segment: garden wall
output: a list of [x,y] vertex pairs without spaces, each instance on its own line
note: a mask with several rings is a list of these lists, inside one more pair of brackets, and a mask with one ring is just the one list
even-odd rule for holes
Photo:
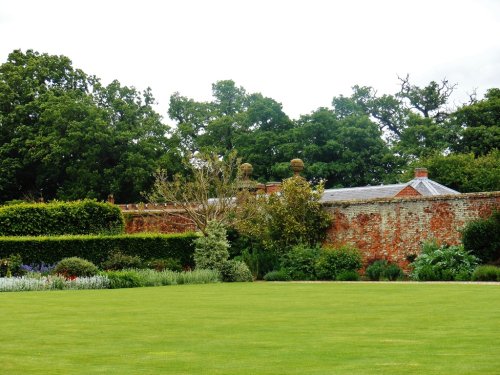
[[353,243],[363,252],[365,260],[384,258],[398,262],[403,267],[408,264],[408,258],[418,253],[422,242],[431,239],[437,239],[440,243],[456,244],[460,243],[460,230],[466,222],[481,217],[488,216],[495,208],[500,209],[500,192],[490,192],[428,197],[410,197],[375,199],[363,201],[340,201],[323,203],[325,208],[333,218],[333,222],[328,231],[327,243],[334,244]]

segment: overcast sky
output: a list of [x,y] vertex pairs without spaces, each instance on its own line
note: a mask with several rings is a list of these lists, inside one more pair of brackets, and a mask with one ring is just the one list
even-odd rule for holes
[[167,118],[169,96],[175,91],[198,100],[210,100],[211,84],[218,80],[232,79],[249,92],[259,92],[282,103],[286,113],[293,117],[308,113],[321,106],[329,106],[333,97],[341,94],[348,95],[353,84],[373,86],[380,93],[395,93],[398,89],[398,77],[409,73],[412,82],[421,85],[446,77],[451,83],[459,83],[454,101],[463,101],[475,87],[480,95],[488,88],[500,86],[500,0],[351,0],[337,1],[305,0],[301,1],[255,0],[248,1],[228,0],[136,0],[0,0],[0,61],[4,63],[13,49],[30,49],[51,54],[65,55],[72,59],[73,65],[99,77],[106,83],[116,78],[124,85],[131,85],[141,90],[150,86],[159,104],[156,109]]

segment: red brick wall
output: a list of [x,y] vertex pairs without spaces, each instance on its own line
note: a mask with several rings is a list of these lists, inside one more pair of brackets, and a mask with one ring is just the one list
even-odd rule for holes
[[128,211],[122,210],[124,214],[126,225],[125,229],[126,233],[152,232],[161,233],[180,233],[188,231],[195,231],[196,228],[192,221],[186,217],[182,215],[182,212],[177,210],[155,211]]
[[415,189],[411,186],[406,186],[405,188],[401,190],[397,195],[396,193],[396,197],[402,197],[417,196],[421,196],[421,194]]
[[490,193],[478,193],[432,197],[411,197],[380,199],[361,201],[328,202],[324,204],[325,209],[329,212],[334,220],[328,231],[327,243],[334,244],[341,244],[350,243],[356,245],[363,253],[365,262],[375,259],[383,258],[397,262],[404,267],[408,265],[407,256],[418,253],[422,242],[434,238],[441,242],[452,244],[460,243],[460,230],[468,221],[489,215],[495,207],[500,209],[500,191]]

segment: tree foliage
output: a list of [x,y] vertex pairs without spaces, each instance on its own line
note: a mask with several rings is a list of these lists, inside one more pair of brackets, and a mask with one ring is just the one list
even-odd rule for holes
[[68,57],[43,54],[29,50],[24,52],[17,50],[10,54],[6,62],[0,66],[0,201],[24,197],[72,199],[91,198],[105,199],[111,193],[118,201],[139,201],[141,191],[150,188],[152,181],[152,172],[160,165],[169,148],[168,140],[165,136],[168,130],[152,107],[154,99],[149,88],[142,93],[131,87],[126,87],[115,81],[106,86],[102,85],[99,79],[73,67]]

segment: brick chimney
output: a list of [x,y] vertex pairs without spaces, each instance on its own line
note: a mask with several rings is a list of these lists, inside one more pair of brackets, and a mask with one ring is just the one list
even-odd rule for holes
[[415,178],[428,178],[428,170],[425,168],[415,168],[414,172],[415,174]]

